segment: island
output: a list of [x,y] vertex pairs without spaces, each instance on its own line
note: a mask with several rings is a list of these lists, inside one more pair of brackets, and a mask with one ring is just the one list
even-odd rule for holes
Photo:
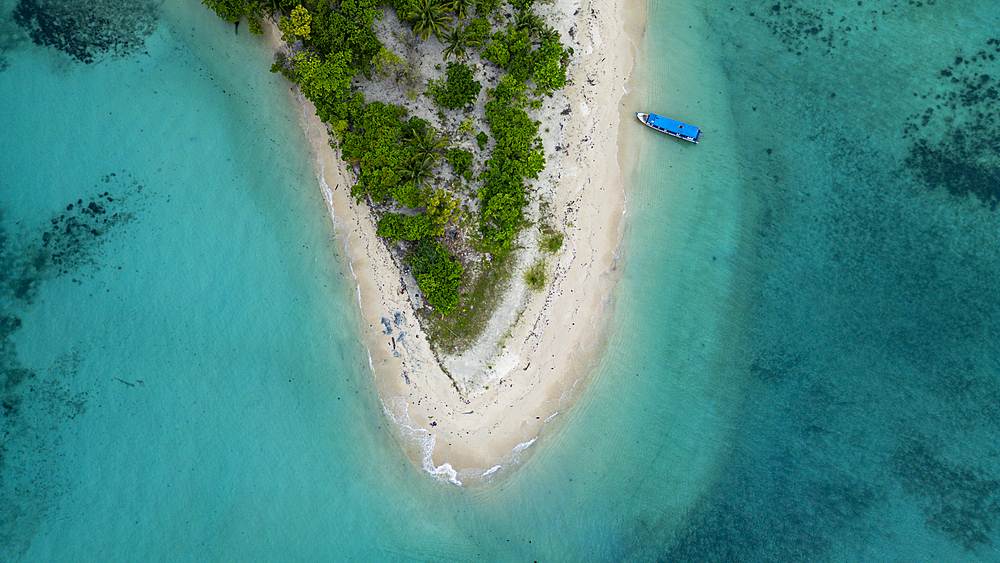
[[317,178],[356,283],[363,337],[381,404],[405,453],[430,474],[459,485],[487,481],[518,463],[545,425],[579,397],[602,343],[602,328],[608,320],[625,208],[625,193],[617,159],[621,101],[635,51],[620,20],[621,0],[603,3],[586,0],[391,0],[382,5],[371,1],[203,0],[223,19],[265,37],[276,55],[272,69],[294,83],[291,93],[303,110],[302,125],[317,159]]

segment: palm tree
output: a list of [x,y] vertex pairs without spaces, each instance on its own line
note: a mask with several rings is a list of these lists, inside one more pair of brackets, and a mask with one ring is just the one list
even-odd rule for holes
[[553,28],[543,26],[537,33],[539,41],[542,43],[558,41],[560,38],[560,33]]
[[413,31],[415,36],[419,36],[422,40],[426,40],[429,34],[433,34],[440,41],[442,33],[448,30],[447,23],[454,19],[447,14],[445,8],[435,0],[416,0],[412,5],[412,11],[407,15],[407,19],[413,23]]
[[470,9],[475,5],[475,0],[451,0],[446,7],[457,15],[459,19],[464,19],[468,17]]
[[412,182],[418,188],[426,187],[430,182],[433,177],[432,171],[437,162],[439,155],[435,154],[425,154],[416,153],[409,159],[400,163],[396,170],[406,183]]
[[429,185],[434,176],[432,171],[442,157],[443,152],[449,145],[448,138],[439,135],[433,127],[411,128],[404,136],[404,142],[409,148],[409,157],[398,165],[396,169],[404,182],[408,183],[412,182],[417,188],[423,188]]
[[515,17],[514,26],[519,30],[526,30],[530,37],[536,35],[539,31],[545,27],[543,22],[540,17],[530,10],[526,10],[524,11],[520,11]]
[[430,157],[436,162],[441,156],[441,154],[449,145],[447,137],[439,136],[433,127],[427,126],[422,131],[417,129],[412,130],[410,135],[405,139],[408,145],[414,149],[417,154],[423,157]]
[[443,51],[443,59],[446,60],[449,56],[454,55],[457,57],[466,58],[466,48],[470,46],[466,29],[457,26],[445,36],[445,41],[447,45]]

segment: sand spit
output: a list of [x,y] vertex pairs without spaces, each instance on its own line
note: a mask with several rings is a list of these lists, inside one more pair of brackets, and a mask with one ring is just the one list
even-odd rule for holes
[[[408,456],[430,473],[460,484],[489,479],[504,467],[517,463],[524,450],[534,443],[543,425],[578,396],[582,379],[598,352],[609,296],[616,278],[615,263],[626,199],[617,158],[619,107],[635,53],[620,18],[624,1],[560,0],[535,6],[561,34],[565,43],[575,50],[569,69],[570,83],[556,98],[547,98],[540,115],[548,167],[534,187],[549,204],[550,221],[566,235],[561,251],[547,258],[549,281],[543,291],[533,293],[516,280],[505,296],[502,307],[479,343],[459,356],[441,358],[455,382],[440,367],[418,323],[398,264],[376,233],[374,219],[367,207],[356,205],[348,191],[354,175],[328,144],[326,129],[309,101],[293,93],[303,109],[302,125],[317,156],[318,176],[339,239],[357,283],[364,338],[381,401]],[[531,238],[525,238],[519,262],[526,265],[539,257]],[[265,36],[274,50],[283,48],[276,27],[268,24]]]

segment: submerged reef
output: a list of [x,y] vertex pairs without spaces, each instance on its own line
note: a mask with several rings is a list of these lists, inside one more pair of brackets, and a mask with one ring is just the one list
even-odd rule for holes
[[892,465],[906,492],[920,498],[929,525],[947,535],[970,551],[991,543],[989,535],[1000,521],[1000,477],[987,475],[980,470],[951,463],[943,460],[929,449],[924,441],[915,442],[898,447],[892,458]]
[[762,6],[756,4],[746,15],[762,24],[782,43],[789,53],[801,55],[811,51],[827,55],[836,54],[852,46],[852,40],[863,45],[867,37],[861,33],[878,32],[878,27],[888,14],[904,9],[917,9],[935,6],[936,0],[912,0],[890,3],[861,0],[855,3],[819,5],[808,0],[782,0]]
[[4,297],[30,304],[34,299],[40,282],[55,276],[66,274],[85,265],[94,264],[94,251],[111,229],[134,219],[133,214],[115,207],[116,199],[108,191],[87,200],[79,199],[66,205],[64,212],[51,218],[48,225],[39,233],[39,240],[20,248],[14,256],[7,257],[11,267],[0,279]]
[[976,196],[986,207],[995,210],[1000,200],[1000,87],[997,62],[1000,57],[1000,37],[987,40],[984,48],[970,56],[956,56],[953,62],[936,74],[933,86],[926,94],[913,94],[930,103],[923,112],[913,115],[908,119],[903,131],[911,146],[906,163],[929,188],[943,188],[958,197]]
[[[690,562],[920,561],[934,556],[943,561],[995,561],[1000,538],[1000,351],[995,335],[1000,331],[1000,264],[995,244],[1000,218],[995,209],[1000,197],[1000,43],[994,28],[970,33],[961,49],[934,37],[912,50],[893,40],[910,36],[912,22],[934,19],[928,3],[878,4],[879,11],[899,8],[889,19],[866,15],[876,4],[866,0],[831,5],[795,0],[721,10],[713,28],[725,41],[736,119],[747,131],[741,139],[750,163],[746,188],[762,205],[746,254],[757,273],[746,300],[754,305],[743,318],[747,339],[738,359],[747,399],[734,425],[730,456],[720,463],[719,478],[680,519],[662,532],[635,526],[634,561]],[[744,27],[752,23],[760,37],[727,31]],[[963,22],[957,11],[937,4],[936,9]],[[872,53],[879,40],[887,49]],[[868,125],[871,135],[855,134]]]
[[13,20],[25,30],[36,45],[52,47],[82,63],[90,64],[104,58],[121,58],[144,51],[146,38],[155,30],[157,19],[153,3],[137,0],[92,1],[88,0],[20,0],[13,13]]
[[54,428],[86,412],[87,395],[72,389],[70,382],[75,376],[81,360],[77,352],[61,357],[44,369],[23,365],[14,340],[24,325],[24,312],[34,304],[44,282],[69,274],[77,285],[99,266],[103,247],[134,218],[135,194],[142,191],[142,186],[126,172],[106,174],[92,190],[106,189],[93,197],[75,199],[44,223],[26,232],[11,233],[4,213],[0,209],[0,429],[0,560],[18,560],[28,546],[35,529],[61,493],[60,461],[54,458]]

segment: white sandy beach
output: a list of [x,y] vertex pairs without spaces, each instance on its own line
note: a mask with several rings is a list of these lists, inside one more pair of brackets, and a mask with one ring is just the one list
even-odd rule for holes
[[[373,217],[366,207],[356,205],[349,192],[352,173],[328,143],[327,133],[310,102],[299,96],[303,109],[303,126],[317,155],[319,179],[339,238],[357,282],[360,311],[364,321],[364,336],[379,395],[408,455],[426,470],[458,484],[475,481],[517,461],[522,450],[532,444],[546,421],[569,406],[583,388],[589,366],[600,350],[602,328],[608,314],[609,296],[617,277],[615,265],[625,207],[625,194],[617,159],[621,100],[635,53],[621,19],[624,1],[559,0],[554,4],[537,7],[562,34],[564,43],[575,50],[569,67],[570,83],[537,117],[552,133],[542,133],[549,165],[536,187],[550,203],[554,223],[566,235],[562,249],[548,260],[548,284],[542,292],[527,292],[521,283],[514,283],[483,340],[460,357],[442,357],[458,386],[443,372],[422,333],[396,262],[375,232]],[[266,25],[266,38],[275,50],[281,47],[275,26]],[[633,20],[641,19],[642,13],[629,13]],[[559,115],[568,104],[570,115]],[[640,34],[643,26],[631,24]]]

